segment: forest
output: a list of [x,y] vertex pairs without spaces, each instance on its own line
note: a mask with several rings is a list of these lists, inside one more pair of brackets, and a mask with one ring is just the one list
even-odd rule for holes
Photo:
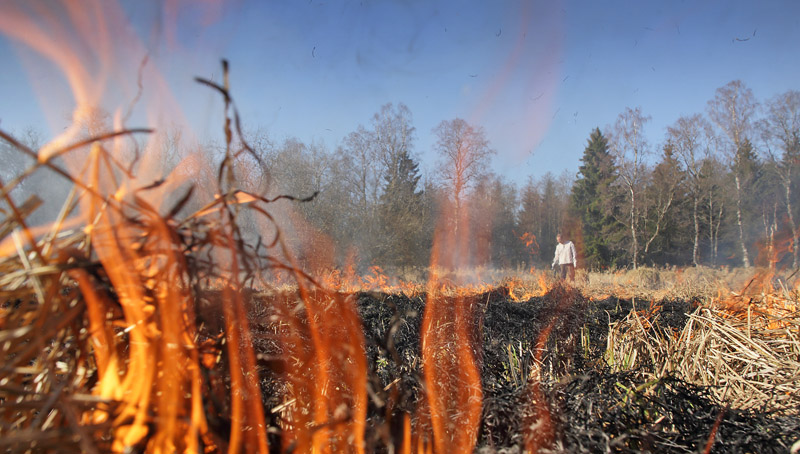
[[[335,149],[291,138],[277,144],[265,130],[255,128],[242,136],[255,153],[238,155],[236,164],[242,188],[273,197],[282,194],[309,199],[305,202],[279,201],[272,210],[284,221],[283,232],[301,265],[309,269],[350,266],[362,272],[374,266],[393,271],[429,266],[436,227],[460,231],[464,240],[453,266],[530,269],[547,266],[553,257],[556,233],[563,232],[578,246],[581,267],[594,270],[656,266],[731,266],[798,267],[800,209],[796,201],[800,174],[800,92],[793,90],[758,101],[743,81],[735,80],[717,89],[704,112],[680,117],[667,128],[660,143],[648,143],[646,131],[650,117],[640,108],[627,108],[608,125],[587,132],[586,144],[577,172],[551,173],[518,184],[490,171],[492,159],[497,153],[483,129],[458,118],[441,122],[434,130],[436,165],[423,173],[416,142],[412,111],[403,104],[384,104],[368,122],[347,135]],[[189,169],[178,161],[195,150],[212,159],[222,154],[222,146],[211,144],[195,145],[177,129],[164,128],[139,146],[144,151],[153,146],[162,147],[164,171],[183,172],[194,182],[215,180],[210,166]],[[66,193],[44,175],[24,182],[11,194],[20,200],[32,192],[57,208]],[[87,135],[101,133],[108,125],[108,114],[98,113],[85,127]],[[255,236],[269,236],[253,217],[244,216],[245,229]],[[40,143],[38,134],[29,131],[21,137],[35,150]],[[3,172],[11,175],[22,170],[24,163],[12,163]]]

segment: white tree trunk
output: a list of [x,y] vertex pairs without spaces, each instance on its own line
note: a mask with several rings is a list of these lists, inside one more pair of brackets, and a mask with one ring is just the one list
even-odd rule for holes
[[787,215],[792,233],[793,241],[792,240],[793,260],[793,268],[797,269],[800,264],[800,244],[797,243],[800,241],[800,230],[797,226],[793,215],[791,183],[791,174],[789,174],[787,179],[784,183],[785,191],[785,198]]
[[632,258],[633,270],[637,269],[638,265],[637,257],[638,255],[638,242],[636,224],[636,220],[635,205],[636,201],[635,196],[635,190],[631,184],[629,187],[631,197],[630,214],[630,227],[632,239]]
[[735,181],[737,196],[736,203],[737,201],[737,220],[740,244],[742,251],[742,262],[744,267],[747,268],[751,267],[749,257],[744,238],[742,214],[741,201],[742,197],[741,192],[741,183],[739,175],[735,174]]
[[699,263],[698,257],[699,241],[699,237],[700,231],[698,215],[698,206],[699,200],[697,196],[694,197],[693,206],[694,236],[693,251],[693,265],[698,267]]

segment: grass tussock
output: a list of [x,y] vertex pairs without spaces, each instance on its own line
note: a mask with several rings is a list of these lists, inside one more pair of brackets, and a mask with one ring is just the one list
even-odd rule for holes
[[800,410],[800,316],[797,310],[797,298],[791,299],[770,293],[759,300],[751,299],[744,301],[717,301],[697,308],[688,315],[684,326],[679,329],[665,327],[654,311],[633,311],[623,320],[612,325],[609,335],[606,358],[613,370],[638,370],[645,381],[671,376],[677,376],[691,383],[707,387],[713,396],[733,408],[796,415]]

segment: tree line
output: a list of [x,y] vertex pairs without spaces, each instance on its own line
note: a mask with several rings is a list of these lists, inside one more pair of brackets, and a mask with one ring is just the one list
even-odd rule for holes
[[[282,220],[283,234],[298,261],[306,268],[352,266],[362,273],[375,265],[389,271],[431,266],[433,250],[436,265],[446,267],[469,266],[520,267],[537,266],[554,252],[556,235],[568,210],[571,176],[548,174],[538,179],[531,178],[520,186],[490,171],[491,160],[495,154],[483,129],[459,118],[440,122],[434,129],[436,164],[428,173],[422,171],[415,145],[416,132],[410,109],[403,104],[382,105],[366,125],[360,125],[332,151],[317,143],[305,143],[293,138],[275,144],[262,132],[250,132],[247,139],[265,164],[265,173],[253,172],[251,188],[268,192],[270,198],[284,193],[296,196],[316,195],[311,201],[303,203],[286,202],[273,207],[273,214]],[[258,167],[252,162],[243,162],[240,168],[251,169]]]
[[[366,123],[347,135],[335,149],[291,138],[275,144],[265,131],[250,131],[245,137],[256,156],[241,153],[236,164],[242,187],[266,195],[316,196],[306,203],[276,202],[272,213],[282,220],[284,238],[301,265],[311,268],[351,266],[362,272],[374,265],[393,270],[430,266],[434,250],[438,266],[546,267],[554,255],[556,233],[564,232],[577,244],[581,266],[593,269],[678,265],[798,267],[800,256],[800,203],[796,202],[800,177],[800,92],[791,90],[760,102],[746,85],[737,79],[716,90],[703,113],[681,116],[665,130],[662,143],[650,144],[645,133],[650,117],[639,108],[626,108],[610,125],[590,131],[577,174],[546,175],[518,184],[488,170],[495,152],[482,128],[458,118],[441,122],[434,130],[436,164],[427,174],[421,170],[415,142],[416,133],[410,109],[402,104],[385,104]],[[174,167],[187,146],[176,131],[161,134],[157,145],[168,150],[163,167]],[[251,235],[270,236],[252,215],[241,218]],[[215,179],[213,171],[194,171],[189,176],[201,186]],[[220,147],[205,144],[201,152],[213,157]],[[151,144],[139,144],[144,152]]]
[[453,233],[449,242],[438,246],[458,256],[449,265],[516,267],[545,266],[553,257],[556,232],[565,232],[578,246],[582,266],[592,269],[676,265],[798,267],[800,256],[800,203],[796,202],[800,177],[800,92],[791,90],[759,103],[746,85],[737,80],[717,89],[703,113],[681,116],[665,130],[662,143],[649,144],[645,132],[650,118],[639,108],[627,108],[608,126],[590,131],[577,174],[545,175],[517,185],[487,170],[494,154],[482,128],[458,119],[442,122],[434,129],[437,166],[423,176],[414,152],[415,131],[409,109],[403,105],[385,104],[369,123],[348,135],[336,150],[328,154],[317,146],[292,142],[276,147],[269,165],[277,183],[275,190],[293,193],[320,192],[315,201],[297,207],[307,222],[330,237],[340,264],[347,259],[359,266],[405,267],[429,265],[437,226]]
[[716,90],[704,113],[682,116],[666,129],[664,141],[658,146],[654,165],[647,158],[656,151],[646,141],[643,131],[649,119],[640,109],[626,109],[604,133],[597,128],[591,133],[571,195],[570,207],[578,222],[585,263],[592,268],[675,264],[682,265],[785,266],[798,267],[798,218],[797,195],[800,158],[800,92],[791,90],[759,103],[745,83],[735,80]]

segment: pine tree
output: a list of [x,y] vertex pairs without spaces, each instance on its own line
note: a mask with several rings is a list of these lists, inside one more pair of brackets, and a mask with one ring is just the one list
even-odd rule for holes
[[571,202],[571,210],[576,222],[580,223],[581,236],[572,235],[577,240],[575,244],[581,248],[586,267],[592,269],[603,268],[613,265],[614,260],[605,235],[610,228],[617,223],[608,216],[605,207],[607,200],[611,193],[610,188],[615,179],[613,159],[609,152],[609,145],[599,128],[595,128],[591,134],[584,152],[578,175],[572,189]]
[[382,236],[384,240],[380,251],[381,263],[401,267],[426,264],[424,253],[427,248],[422,240],[421,235],[425,221],[423,198],[423,192],[417,189],[420,178],[418,165],[407,151],[402,151],[390,163],[384,178],[384,189],[380,198],[379,207]]

